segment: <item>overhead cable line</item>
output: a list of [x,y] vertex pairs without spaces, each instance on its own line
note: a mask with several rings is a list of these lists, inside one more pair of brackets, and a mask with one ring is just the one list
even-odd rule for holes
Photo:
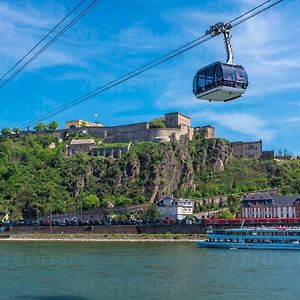
[[[278,0],[274,2],[258,11],[259,12],[256,12],[237,22],[231,22],[232,24],[231,23],[231,28],[233,28],[243,23],[259,14],[267,10],[280,3],[284,1],[285,0]],[[270,2],[271,1],[266,1],[266,3]]]
[[[21,128],[25,128],[35,123],[36,122],[41,121],[45,119],[55,115],[80,103],[93,97],[100,93],[101,93],[134,77],[172,58],[208,40],[214,38],[211,36],[205,35],[193,41],[197,41],[197,44],[192,43],[192,42],[185,45],[155,60],[154,60],[147,64],[124,75],[108,83],[103,85],[92,91],[86,94],[71,101],[64,105],[29,122],[19,127]],[[188,44],[188,48],[184,47]],[[182,52],[177,52],[178,49]]]
[[0,81],[5,77],[21,63],[26,57],[30,54],[55,30],[70,16],[87,0],[82,0],[58,23],[36,44],[20,59],[0,78]]
[[268,0],[250,10],[237,17],[229,22],[227,23],[232,23],[241,18],[247,15],[261,7],[267,4],[268,3],[272,2],[274,0]]
[[[124,75],[117,78],[112,81],[101,86],[92,91],[65,104],[35,119],[20,126],[21,130],[22,129],[26,128],[36,123],[36,122],[40,122],[59,113],[64,111],[85,101],[114,87],[151,69],[157,66],[162,63],[167,61],[213,38],[210,34],[206,33],[206,34],[164,55]],[[285,0],[279,0],[266,6],[265,5],[271,2],[271,0],[268,0],[227,23],[232,27],[235,27],[257,15]]]
[[[91,9],[96,5],[99,0],[94,0],[71,21],[62,29],[48,42],[36,53],[18,69],[11,75],[1,83],[0,81],[0,89],[4,86],[10,81],[27,66],[32,62],[42,53],[50,46],[61,36],[69,29],[82,17]],[[28,56],[29,52],[28,54],[24,57]],[[14,66],[12,70],[15,68]],[[33,50],[32,48],[31,53]],[[4,75],[2,78],[5,77]],[[37,46],[33,47],[36,48],[36,47]]]

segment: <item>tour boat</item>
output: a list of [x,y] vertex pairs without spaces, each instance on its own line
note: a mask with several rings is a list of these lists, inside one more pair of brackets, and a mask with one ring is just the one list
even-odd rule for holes
[[276,227],[257,227],[253,228],[243,228],[225,229],[207,230],[208,236],[207,240],[201,241],[196,241],[200,248],[216,248],[239,249],[271,249],[282,250],[284,249],[289,250],[296,249],[300,250],[300,228]]

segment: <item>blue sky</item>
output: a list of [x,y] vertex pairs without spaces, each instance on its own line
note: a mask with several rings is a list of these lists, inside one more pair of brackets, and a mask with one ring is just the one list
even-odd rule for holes
[[[166,112],[179,111],[192,117],[192,126],[210,124],[215,126],[217,135],[233,141],[240,140],[244,141],[262,139],[265,149],[286,148],[300,155],[300,67],[299,16],[300,2],[296,0],[284,0],[286,1],[232,30],[232,39],[235,62],[244,66],[248,72],[250,83],[247,93],[240,100],[224,103],[210,103],[197,100],[192,93],[192,82],[194,74],[199,68],[218,60],[225,60],[226,56],[222,37],[218,37],[146,73],[109,91],[58,115],[53,118],[63,127],[65,120],[81,118],[94,121],[94,114],[99,114],[99,121],[108,126],[146,121],[162,115]],[[262,2],[262,0],[192,0],[129,0],[102,0],[70,30],[68,31],[17,77],[0,90],[1,107],[0,114],[0,127],[15,127],[27,122],[139,66],[204,34],[211,24],[221,21],[228,21]],[[0,4],[1,37],[0,56],[1,61],[0,68],[1,75],[6,71],[62,18],[78,1],[39,0],[9,1],[2,0]]]

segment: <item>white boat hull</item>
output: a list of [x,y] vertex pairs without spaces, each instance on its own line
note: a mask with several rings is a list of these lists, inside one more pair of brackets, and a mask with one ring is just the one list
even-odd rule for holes
[[197,244],[200,248],[213,248],[234,249],[251,249],[272,250],[300,250],[300,244],[298,243],[288,243],[290,244],[282,243],[240,243],[220,242],[198,241]]

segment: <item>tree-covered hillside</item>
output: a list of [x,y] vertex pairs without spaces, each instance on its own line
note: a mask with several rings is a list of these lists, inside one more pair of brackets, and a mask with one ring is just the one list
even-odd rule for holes
[[[92,157],[84,153],[77,154],[70,157],[65,156],[65,147],[68,141],[59,143],[55,136],[44,135],[33,136],[0,138],[0,209],[2,213],[8,211],[13,218],[32,217],[52,213],[72,212],[87,208],[96,207],[109,201],[117,205],[122,205],[152,201],[161,196],[173,194],[178,196],[199,197],[212,195],[238,193],[272,187],[284,187],[285,193],[300,193],[300,161],[293,161],[279,164],[273,161],[261,161],[231,158],[232,154],[232,149],[228,143],[222,140],[206,140],[199,134],[193,141],[181,140],[180,142],[174,141],[165,144],[145,143],[134,144],[128,152],[118,159],[101,157]],[[222,172],[213,170],[217,160],[222,160],[226,169]],[[53,142],[57,144],[53,150],[48,147]]]

